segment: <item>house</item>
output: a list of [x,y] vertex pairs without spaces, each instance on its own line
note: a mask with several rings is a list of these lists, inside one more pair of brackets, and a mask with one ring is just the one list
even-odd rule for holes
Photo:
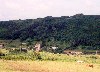
[[22,43],[22,45],[26,45],[26,43]]
[[58,48],[59,47],[50,47],[54,50]]
[[36,43],[35,48],[34,46],[35,50],[35,51],[39,52],[41,49],[41,44],[40,43]]
[[3,48],[4,48],[4,44],[0,44],[0,49]]
[[21,52],[27,52],[27,48],[21,48]]

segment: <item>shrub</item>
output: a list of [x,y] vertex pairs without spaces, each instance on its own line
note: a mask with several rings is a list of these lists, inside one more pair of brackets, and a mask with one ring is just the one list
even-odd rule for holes
[[90,56],[90,58],[94,59],[98,59],[97,56]]
[[34,54],[34,58],[37,60],[41,60],[42,59],[40,53],[38,52],[33,52]]
[[8,54],[10,52],[8,50],[4,49],[0,49],[0,56],[4,56]]

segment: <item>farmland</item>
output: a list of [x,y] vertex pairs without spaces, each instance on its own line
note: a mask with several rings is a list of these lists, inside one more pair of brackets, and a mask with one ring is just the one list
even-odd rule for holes
[[0,60],[0,72],[99,72],[100,70],[100,64],[95,64],[94,62],[93,66],[94,64],[94,68],[89,67],[85,66],[89,63],[80,63],[80,64],[76,62],[69,62],[55,61],[18,61],[4,60]]
[[[23,53],[19,54],[21,53],[14,55],[16,54],[9,54],[5,56],[1,56],[0,59],[0,72],[99,72],[100,70],[100,55],[81,55],[77,56],[73,55],[69,55],[69,56],[65,54],[57,54],[46,52],[39,52],[38,55],[33,52],[29,52],[27,53]],[[83,61],[82,63],[78,63],[77,61]],[[90,67],[86,65],[93,65],[93,67]]]

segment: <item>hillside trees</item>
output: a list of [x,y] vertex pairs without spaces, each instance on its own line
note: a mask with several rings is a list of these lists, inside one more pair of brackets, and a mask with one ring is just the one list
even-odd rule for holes
[[[61,50],[68,49],[75,49],[79,48],[79,46],[83,47],[80,49],[98,49],[99,51],[100,47],[100,16],[98,15],[73,15],[75,16],[67,17],[69,16],[61,17],[53,17],[49,16],[44,18],[32,19],[23,20],[7,21],[1,21],[0,24],[0,39],[19,39],[23,41],[24,41],[29,38],[33,39],[35,41],[41,41],[45,44],[42,46],[49,46],[51,45],[52,47],[54,43],[56,47],[57,46],[59,46],[59,48],[63,49]],[[52,43],[52,39],[53,37],[54,41]]]

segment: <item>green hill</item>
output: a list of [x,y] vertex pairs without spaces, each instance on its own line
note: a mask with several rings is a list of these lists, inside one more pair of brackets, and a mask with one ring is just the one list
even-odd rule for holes
[[68,17],[70,16],[55,17],[49,16],[48,16],[44,18],[31,19],[21,20],[2,21],[0,23],[0,39],[9,39],[7,40],[11,39],[15,40],[16,39],[21,39],[19,40],[24,41],[28,39],[32,39],[34,41],[42,41],[43,45],[43,47],[48,46],[58,46],[59,48],[68,49],[79,49],[94,50],[98,49],[99,51],[100,47],[100,15],[89,15],[77,14],[73,16]]

